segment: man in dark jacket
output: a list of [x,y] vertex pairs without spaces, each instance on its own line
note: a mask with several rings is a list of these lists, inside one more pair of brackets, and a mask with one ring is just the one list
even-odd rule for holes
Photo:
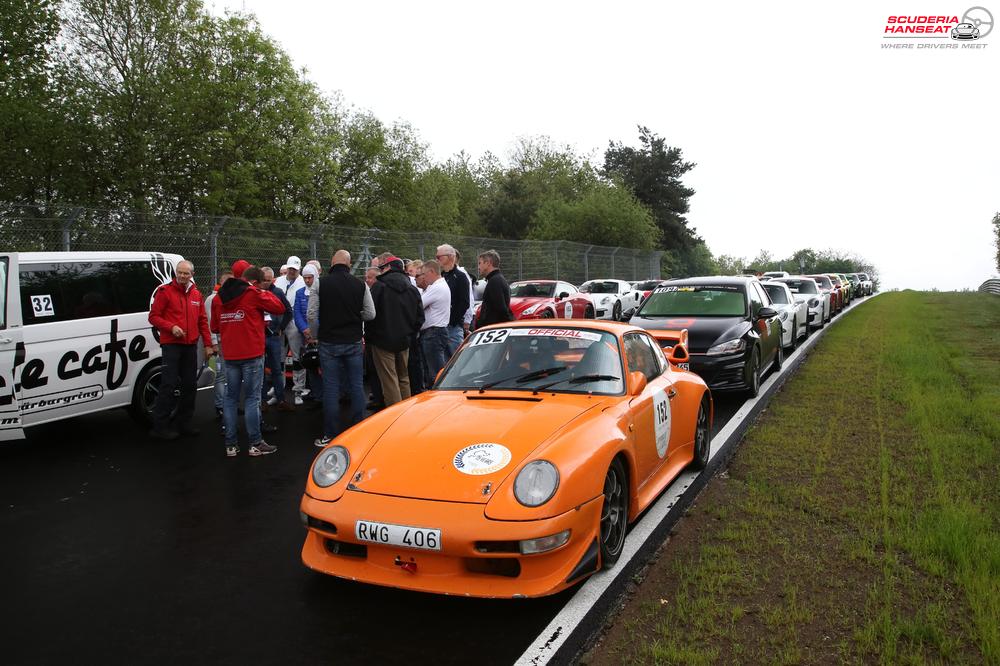
[[264,313],[282,318],[287,310],[286,302],[259,288],[264,275],[260,269],[240,260],[233,264],[233,277],[226,281],[218,291],[219,307],[213,307],[212,331],[219,333],[220,343],[225,351],[227,386],[224,404],[225,442],[227,456],[234,457],[239,453],[238,441],[237,414],[241,392],[245,392],[244,411],[250,456],[266,455],[275,452],[278,448],[265,442],[261,435],[260,406],[265,339],[264,332]]
[[447,244],[437,247],[436,258],[441,268],[441,275],[445,280],[451,293],[449,321],[447,325],[448,349],[449,358],[463,342],[466,330],[464,319],[466,312],[470,306],[470,281],[468,276],[458,268],[457,259],[457,252],[453,246]]
[[[190,436],[197,435],[199,431],[190,424],[195,405],[198,362],[197,345],[199,337],[204,341],[206,358],[214,353],[201,293],[193,283],[193,263],[185,260],[178,262],[173,280],[156,288],[149,314],[149,321],[157,330],[162,351],[160,389],[153,408],[153,426],[149,436],[157,439],[172,440],[181,435]],[[170,428],[170,415],[176,404],[178,409],[174,419],[177,429]],[[175,390],[180,390],[179,404],[175,397]]]
[[[267,411],[267,407],[271,405],[282,411],[291,411],[295,409],[285,400],[285,376],[284,332],[288,324],[292,319],[292,311],[289,307],[284,315],[272,317],[270,313],[264,313],[265,348],[264,363],[265,370],[270,371],[262,383],[261,395],[262,411]],[[287,303],[285,292],[274,284],[274,273],[272,267],[262,267],[263,279],[260,284],[261,290],[268,291],[281,301]],[[269,388],[273,388],[273,397],[268,399],[267,394]]]
[[477,322],[477,328],[497,323],[512,321],[513,317],[510,308],[510,287],[500,271],[500,256],[495,250],[489,250],[478,255],[478,266],[479,272],[487,281]]
[[376,312],[370,331],[365,337],[373,344],[373,360],[380,380],[386,407],[411,396],[410,383],[407,365],[411,336],[419,331],[424,321],[422,301],[419,291],[410,281],[409,276],[404,272],[403,261],[391,255],[379,261],[382,271],[371,290]]
[[363,388],[363,359],[362,340],[365,321],[371,321],[377,314],[368,285],[350,273],[351,255],[345,250],[338,250],[331,259],[332,266],[327,275],[319,280],[318,288],[310,291],[308,298],[307,315],[310,330],[318,340],[323,384],[323,435],[313,442],[318,447],[324,447],[343,430],[339,422],[341,386],[340,381],[346,380],[351,402],[351,422],[348,427],[363,419],[366,400]]

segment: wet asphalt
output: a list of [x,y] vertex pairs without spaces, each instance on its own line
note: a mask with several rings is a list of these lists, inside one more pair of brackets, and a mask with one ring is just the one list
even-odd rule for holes
[[[202,435],[169,443],[149,441],[145,431],[120,409],[34,428],[26,441],[0,444],[0,662],[7,664],[56,663],[299,663],[303,664],[364,663],[509,664],[516,660],[576,590],[541,599],[505,601],[444,597],[353,583],[309,571],[299,561],[304,532],[298,518],[298,506],[321,426],[321,411],[299,407],[295,413],[269,413],[266,418],[280,429],[265,438],[280,449],[274,455],[250,458],[243,442],[239,458],[225,458],[209,391],[200,391],[195,421]],[[715,432],[724,425],[743,401],[716,395]]]

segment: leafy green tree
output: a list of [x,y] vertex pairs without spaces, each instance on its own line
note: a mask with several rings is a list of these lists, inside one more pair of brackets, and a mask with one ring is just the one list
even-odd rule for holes
[[717,273],[721,275],[742,275],[747,267],[752,264],[746,258],[729,255],[719,255],[715,260]]
[[667,145],[664,139],[658,136],[646,127],[639,126],[639,148],[613,142],[605,152],[603,172],[606,176],[619,179],[633,192],[637,199],[649,208],[662,233],[662,247],[675,253],[689,273],[698,272],[696,266],[688,260],[692,249],[704,242],[689,225],[685,216],[689,209],[689,199],[696,192],[682,183],[683,176],[694,167],[694,163],[684,161],[681,149]]
[[595,182],[589,190],[575,200],[550,199],[541,204],[535,214],[528,237],[540,240],[566,240],[601,245],[648,249],[656,248],[660,232],[647,209],[638,202],[627,189],[609,183]]

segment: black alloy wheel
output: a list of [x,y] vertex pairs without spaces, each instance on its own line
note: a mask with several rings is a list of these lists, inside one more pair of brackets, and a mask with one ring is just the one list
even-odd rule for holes
[[615,302],[612,311],[612,320],[617,321],[621,321],[622,308],[621,301],[619,300]]
[[751,359],[747,366],[747,375],[746,380],[748,397],[755,398],[759,394],[760,382],[760,353],[759,349],[756,345],[752,350]]
[[797,321],[793,316],[791,341],[790,349],[794,350],[797,346],[798,342],[798,330]]
[[601,561],[603,567],[610,568],[619,558],[623,550],[628,526],[629,491],[625,469],[620,459],[616,458],[608,469],[604,482],[603,491],[604,499],[601,512],[599,532]]
[[550,319],[554,318],[554,313],[550,310],[544,310],[541,316],[541,318],[546,319]]
[[774,363],[774,370],[775,372],[779,371],[782,367],[784,362],[784,356],[785,350],[779,338],[779,343],[776,351]]
[[710,436],[708,424],[708,411],[707,400],[703,398],[698,413],[696,423],[694,447],[694,457],[690,465],[692,469],[699,470],[704,469],[707,465],[709,461],[711,446]]

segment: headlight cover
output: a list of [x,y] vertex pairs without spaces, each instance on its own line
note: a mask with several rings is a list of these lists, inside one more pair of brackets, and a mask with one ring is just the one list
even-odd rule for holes
[[745,343],[743,339],[739,338],[716,345],[708,349],[707,354],[710,355],[720,355],[741,352],[745,349]]
[[514,484],[514,493],[518,502],[525,506],[532,507],[541,506],[551,499],[559,485],[559,472],[551,462],[544,460],[536,460],[527,464],[519,473]]
[[350,457],[348,452],[343,446],[333,446],[324,451],[317,457],[312,469],[312,479],[320,487],[326,488],[338,482],[346,472],[350,463]]
[[543,303],[538,303],[536,304],[531,306],[524,310],[522,314],[527,315],[533,314],[542,304]]

